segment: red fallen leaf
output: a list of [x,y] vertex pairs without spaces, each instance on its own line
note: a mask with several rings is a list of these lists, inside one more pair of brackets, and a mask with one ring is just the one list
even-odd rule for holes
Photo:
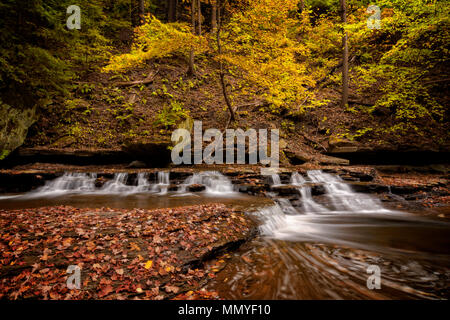
[[117,274],[122,275],[124,274],[124,270],[120,268],[121,269],[115,269],[115,271]]
[[43,286],[42,289],[42,291],[44,294],[51,290],[53,288],[50,286]]
[[94,269],[101,269],[101,265],[97,263],[96,262],[93,266]]
[[44,261],[48,260],[48,255],[53,251],[47,248],[45,248],[43,252],[43,254],[40,259]]
[[167,273],[163,268],[159,268],[159,270],[158,271],[161,276],[163,276],[167,275]]
[[152,241],[155,243],[160,243],[162,242],[162,238],[158,235],[156,235],[154,236]]
[[109,285],[113,282],[109,279],[103,278],[100,280],[100,284],[105,285]]
[[159,287],[156,287],[151,289],[151,293],[156,296],[157,295],[159,295]]
[[141,251],[140,247],[135,243],[134,242],[130,243],[131,252],[132,251]]
[[175,286],[171,286],[167,285],[165,287],[165,291],[168,293],[172,292],[176,294],[179,290],[179,287]]
[[120,285],[120,286],[116,288],[115,292],[118,293],[124,291],[130,291],[130,288],[128,284],[124,285]]
[[50,298],[53,299],[57,300],[61,299],[61,297],[58,293],[54,292],[51,292],[50,294]]
[[100,290],[99,294],[98,294],[100,298],[104,297],[109,294],[113,291],[113,289],[111,285],[107,285],[105,286]]
[[63,246],[66,247],[70,246],[73,240],[73,239],[69,237],[70,238],[65,238],[62,243]]

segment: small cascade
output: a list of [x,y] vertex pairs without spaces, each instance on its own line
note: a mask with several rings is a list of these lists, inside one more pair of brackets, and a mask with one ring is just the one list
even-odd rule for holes
[[[272,238],[287,240],[313,239],[320,237],[325,240],[327,237],[324,233],[324,229],[329,222],[320,225],[319,221],[326,220],[333,221],[341,215],[364,217],[391,214],[399,215],[399,212],[389,210],[383,207],[379,200],[368,195],[355,192],[339,177],[317,170],[307,171],[307,178],[297,173],[291,174],[291,184],[298,187],[301,197],[301,208],[295,208],[288,199],[277,199],[275,205],[270,207],[259,210],[257,214],[264,222],[260,229],[263,234]],[[325,189],[325,204],[320,204],[313,198],[311,187],[313,185],[321,184]]]
[[25,197],[31,198],[43,196],[57,196],[69,192],[74,193],[91,192],[95,191],[95,182],[97,178],[97,174],[93,173],[65,173],[64,175],[55,179],[51,181],[47,181],[45,185],[25,195]]
[[319,204],[313,199],[312,194],[311,187],[307,185],[307,180],[301,175],[297,172],[294,172],[291,176],[291,184],[299,187],[298,189],[300,193],[302,201],[302,206],[305,214],[325,213],[329,210]]
[[136,191],[139,192],[145,192],[149,190],[151,186],[149,182],[148,175],[148,173],[138,173],[137,178],[137,186]]
[[204,185],[206,188],[206,193],[215,194],[229,194],[234,193],[234,189],[232,184],[230,180],[226,177],[220,173],[215,171],[206,171],[195,173],[186,179],[180,186],[178,192],[182,193],[186,192],[188,186],[196,184]]
[[340,177],[325,173],[319,170],[308,171],[308,178],[314,183],[322,183],[326,191],[326,194],[332,205],[334,213],[342,212],[343,213],[349,212],[353,213],[390,212],[382,206],[379,200],[365,194],[354,192],[349,185],[345,183]]
[[157,183],[152,186],[151,190],[154,192],[158,192],[161,194],[167,194],[168,188],[170,184],[170,172],[158,172],[157,177]]
[[154,190],[156,186],[159,188],[164,185],[167,188],[169,184],[169,177],[167,172],[165,173],[159,173],[159,183],[155,185],[150,185],[148,177],[148,173],[137,173],[136,185],[127,185],[129,177],[128,173],[116,173],[111,181],[107,181],[102,187],[96,188],[97,173],[66,173],[62,176],[51,181],[47,181],[45,185],[37,189],[22,196],[14,196],[16,197],[33,198],[53,196],[58,196],[66,194],[93,194],[106,195],[110,194],[123,195],[149,192]]
[[132,191],[133,186],[127,186],[126,183],[128,178],[128,174],[126,173],[116,173],[114,176],[113,180],[106,182],[101,189],[102,192],[107,193],[128,193]]
[[272,174],[271,176],[272,182],[272,186],[278,186],[282,185],[280,176],[277,174]]
[[299,213],[299,211],[294,208],[291,203],[288,199],[281,198],[276,200],[278,201],[277,202],[281,208],[284,213],[288,215],[298,215]]
[[302,175],[301,175],[297,172],[293,172],[291,176],[290,184],[291,183],[293,185],[299,186],[303,185],[306,181],[303,177]]

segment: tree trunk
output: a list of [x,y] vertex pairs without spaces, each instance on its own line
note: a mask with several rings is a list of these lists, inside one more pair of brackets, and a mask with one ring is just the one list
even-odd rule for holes
[[[343,56],[342,87],[342,98],[341,105],[344,106],[348,104],[349,78],[349,71],[348,54],[349,56],[348,47],[348,35],[346,31],[344,31],[343,40]],[[345,25],[347,21],[346,15],[347,11],[346,0],[340,0],[341,8],[341,19],[343,24]]]
[[213,34],[216,31],[217,27],[217,5],[216,0],[211,0],[212,4],[211,21],[211,30]]
[[139,19],[140,25],[141,25],[145,23],[145,9],[144,0],[139,0]]
[[176,20],[176,16],[177,0],[167,0],[167,21],[170,22],[175,22]]
[[[230,121],[234,121],[235,119],[235,114],[233,109],[227,92],[227,88],[225,80],[225,76],[222,59],[220,57],[219,62],[219,66],[220,81],[224,98],[230,113]],[[221,29],[221,0],[217,0],[217,24],[218,24],[216,36],[219,56],[222,54],[222,50],[220,33]]]
[[197,1],[198,17],[198,35],[201,36],[202,31],[201,14],[201,0],[199,0]]
[[300,5],[300,11],[303,12],[305,7],[305,3],[303,2],[306,0],[301,0]]
[[[195,58],[194,47],[191,47],[190,55],[189,60],[189,64],[188,75],[190,76],[194,76],[195,74]],[[191,0],[191,18],[192,30],[192,34],[195,34],[196,32],[196,22],[195,15],[196,17],[195,2],[198,0]]]
[[139,14],[138,10],[139,4],[136,0],[132,0],[131,2],[130,0],[130,13],[132,26],[135,27],[139,25]]

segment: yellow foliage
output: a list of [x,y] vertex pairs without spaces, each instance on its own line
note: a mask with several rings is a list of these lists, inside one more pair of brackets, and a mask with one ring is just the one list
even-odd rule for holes
[[288,0],[281,2],[273,0],[254,0],[251,7],[243,5],[242,10],[237,10],[224,30],[224,53],[220,58],[232,65],[237,66],[242,72],[243,77],[250,82],[266,89],[265,97],[272,105],[274,111],[298,104],[305,99],[308,94],[305,88],[314,86],[315,82],[305,63],[301,63],[299,57],[308,55],[308,49],[296,39],[299,31],[299,21],[295,18],[298,0]]
[[177,55],[187,56],[193,47],[197,54],[207,50],[207,42],[205,38],[192,34],[188,25],[183,23],[163,23],[154,16],[148,16],[144,25],[140,26],[135,29],[135,39],[130,53],[113,56],[110,60],[107,66],[103,68],[103,72],[120,71],[135,67],[151,59]]

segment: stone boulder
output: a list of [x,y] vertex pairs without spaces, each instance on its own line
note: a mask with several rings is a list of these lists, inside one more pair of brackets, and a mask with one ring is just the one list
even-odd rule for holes
[[23,144],[28,132],[29,127],[37,120],[36,112],[36,108],[15,108],[0,101],[0,160],[4,159],[8,155]]

